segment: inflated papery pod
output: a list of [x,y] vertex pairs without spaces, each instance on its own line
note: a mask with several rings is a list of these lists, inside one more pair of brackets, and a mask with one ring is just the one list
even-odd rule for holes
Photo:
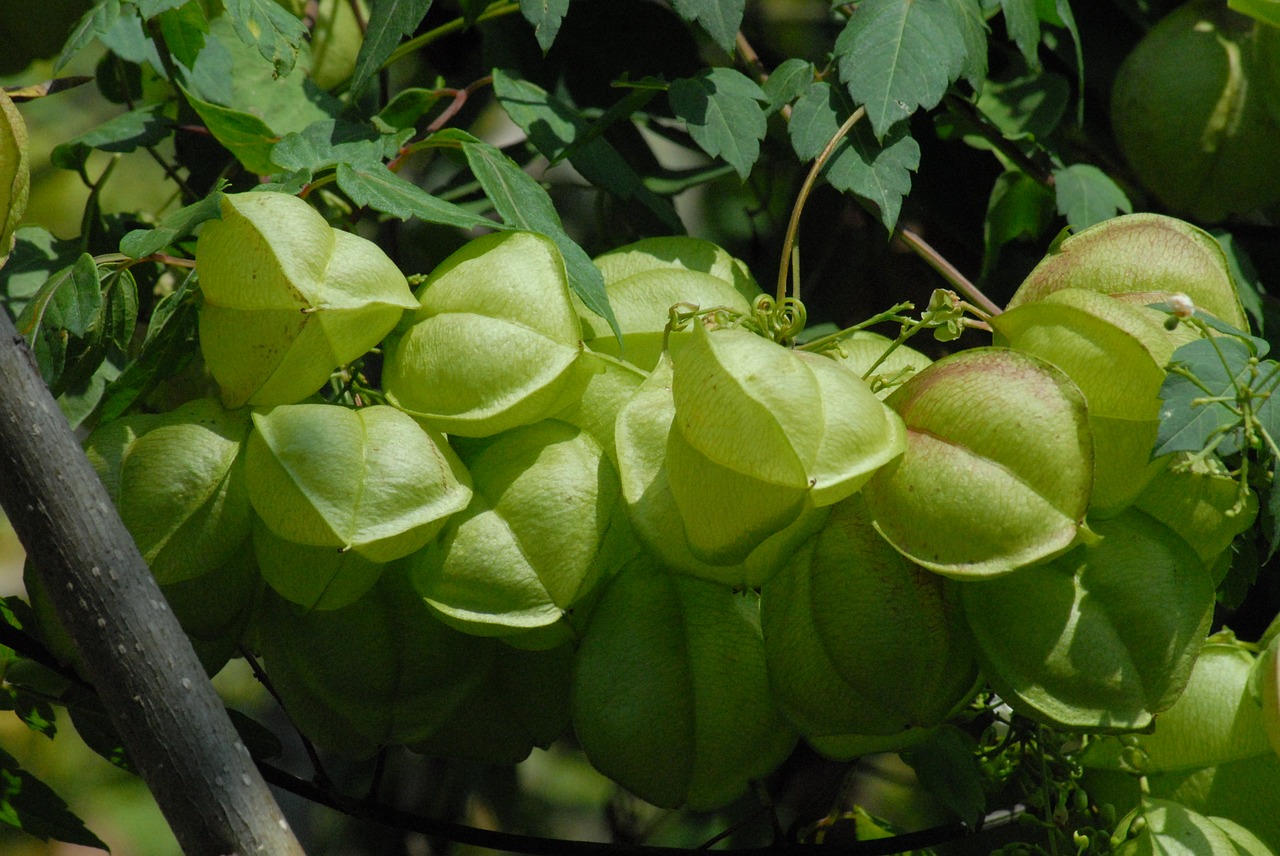
[[408,560],[414,582],[421,594],[446,622],[472,634],[505,636],[539,630],[546,646],[574,639],[571,616],[598,581],[637,551],[626,524],[616,471],[597,441],[580,428],[555,420],[546,420],[483,440],[458,445],[472,479],[473,497],[466,510],[450,518],[440,536]]
[[789,755],[796,735],[780,713],[769,691],[756,595],[672,573],[646,557],[629,563],[612,579],[596,607],[578,650],[574,671],[572,706],[574,732],[593,766],[641,798],[658,806],[708,809],[728,803],[745,792],[749,782],[768,774]]
[[1175,218],[1157,214],[1143,213],[1111,218],[1058,242],[1022,283],[1006,308],[1010,309],[1041,300],[1049,294],[1067,288],[1077,288],[1110,295],[1141,306],[1159,302],[1178,292],[1188,295],[1196,305],[1243,331],[1248,326],[1222,247],[1207,232]]
[[362,598],[338,610],[307,611],[267,590],[263,599],[254,634],[272,684],[295,725],[319,746],[356,759],[371,756],[382,746],[424,741],[453,718],[486,680],[501,642],[458,632],[439,621],[412,586],[403,567],[393,563]]
[[572,305],[563,257],[551,239],[529,232],[501,232],[474,239],[441,263],[419,289],[417,309],[406,316],[398,333],[387,341],[383,384],[390,402],[448,433],[463,436],[485,436],[540,420],[566,405],[578,377],[573,368],[583,349],[581,328]]
[[[1274,679],[1257,680],[1275,667],[1274,659],[1256,658],[1251,646],[1237,641],[1229,631],[1215,633],[1205,642],[1185,689],[1176,702],[1156,719],[1154,729],[1141,734],[1093,738],[1078,758],[1085,771],[1083,783],[1096,803],[1112,803],[1119,814],[1138,806],[1145,790],[1151,797],[1179,802],[1187,809],[1216,818],[1227,818],[1248,828],[1275,852],[1280,851],[1280,813],[1277,809],[1277,796],[1280,792],[1280,760],[1267,736],[1275,721]],[[1257,694],[1262,691],[1261,707]]]
[[1182,328],[1172,332],[1164,329],[1162,314],[1117,300],[1113,296],[1077,288],[1065,288],[1046,295],[1044,299],[1019,306],[991,319],[998,343],[1039,357],[1063,370],[1084,393],[1094,445],[1094,483],[1089,514],[1094,518],[1116,513],[1131,504],[1151,478],[1168,463],[1167,458],[1150,460],[1159,429],[1160,389],[1165,377],[1164,368],[1177,346],[1188,339]]
[[[445,440],[397,409],[382,405],[353,410],[327,403],[276,406],[253,414],[254,429],[247,444],[246,467],[249,497],[263,525],[255,535],[255,547],[265,580],[283,596],[309,608],[333,609],[355,600],[379,575],[380,565],[419,550],[440,531],[449,516],[464,509],[471,498],[470,477]],[[291,543],[304,549],[291,551]]]
[[242,452],[251,426],[246,412],[228,411],[213,399],[198,399],[160,416],[133,417],[113,422],[93,434],[87,442],[87,453],[98,469],[116,503],[122,519],[158,581],[163,585],[196,578],[232,560],[244,548],[252,526],[253,517],[246,486]]
[[977,665],[954,583],[905,559],[876,533],[860,495],[836,503],[823,529],[797,551],[791,563],[767,582],[761,590],[761,618],[770,682],[777,703],[806,738],[851,735],[895,735],[940,724],[968,699],[977,685]]
[[[693,485],[713,486],[701,478],[714,472],[720,486],[731,480],[737,482],[725,492],[709,489],[702,492],[703,505],[678,503],[669,478],[669,451],[676,413],[671,388],[671,361],[664,356],[649,376],[619,410],[616,425],[616,448],[622,492],[634,531],[642,543],[672,569],[731,586],[758,587],[788,561],[795,547],[820,527],[828,511],[802,500],[797,507],[794,495],[775,488],[709,463],[699,472],[694,466]],[[774,532],[760,529],[761,521],[783,522]],[[781,512],[766,501],[782,497]]]
[[[666,342],[665,329],[670,319],[670,307],[680,304],[705,310],[719,307],[748,315],[761,291],[744,264],[713,243],[694,238],[677,236],[645,239],[601,255],[594,260],[604,278],[607,294],[621,333],[621,344],[608,322],[580,304],[578,308],[587,346],[596,351],[618,356],[647,371],[653,369]],[[677,342],[688,336],[688,332],[675,332],[670,335]]]
[[404,311],[418,306],[403,275],[381,249],[366,239],[332,228],[316,210],[298,197],[273,192],[228,193],[222,200],[221,219],[204,224],[197,245],[197,267],[203,299],[199,324],[201,352],[227,406],[294,404],[317,392],[336,368],[357,358],[378,344],[396,325]]
[[675,427],[691,449],[718,466],[782,489],[803,492],[814,506],[829,505],[857,491],[876,470],[902,453],[906,438],[901,420],[877,399],[865,382],[827,357],[792,350],[742,328],[708,329],[697,323],[688,342],[672,350],[672,392],[675,408]]
[[546,748],[568,731],[570,720],[569,704],[573,650],[568,644],[542,651],[521,650],[507,645],[498,645],[486,675],[477,688],[429,738],[415,742],[408,748],[430,756],[457,758],[492,764],[516,764],[525,759],[534,748]]
[[1021,714],[1058,726],[1093,731],[1142,729],[1177,700],[1183,690],[1209,628],[1214,602],[1214,584],[1195,552],[1159,522],[1134,509],[1095,524],[1100,540],[1078,547],[1052,560],[990,580],[968,581],[958,587],[983,672],[1000,697]]
[[0,90],[0,266],[13,248],[14,233],[22,219],[28,199],[30,178],[27,136],[25,123],[9,96]]
[[877,472],[863,490],[879,531],[893,546],[918,565],[962,579],[1003,574],[1062,553],[1089,534],[1083,523],[1091,494],[1093,463],[1092,439],[1083,394],[1062,371],[1038,358],[1007,349],[981,348],[959,352],[937,361],[899,388],[886,400],[902,417],[907,427],[906,450],[901,459]]

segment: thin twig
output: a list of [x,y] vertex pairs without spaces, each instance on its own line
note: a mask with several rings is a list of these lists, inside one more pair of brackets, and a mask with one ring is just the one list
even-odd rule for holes
[[895,230],[895,235],[903,240],[912,251],[929,265],[969,300],[991,316],[999,314],[1003,311],[952,264],[911,228],[899,225]]

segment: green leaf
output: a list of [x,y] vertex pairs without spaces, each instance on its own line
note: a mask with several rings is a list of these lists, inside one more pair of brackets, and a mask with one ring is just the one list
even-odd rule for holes
[[976,742],[969,735],[952,725],[943,725],[921,743],[903,754],[903,760],[913,768],[921,785],[937,798],[961,820],[972,827],[976,827],[986,809],[983,775],[978,763]]
[[[1006,81],[987,81],[976,103],[978,109],[1008,140],[1045,140],[1057,128],[1067,108],[1071,96],[1069,80],[1053,72],[1042,72]],[[976,147],[994,148],[985,138],[966,135],[965,142]]]
[[73,57],[78,54],[91,42],[113,27],[120,16],[122,8],[122,0],[102,0],[86,11],[72,31],[54,64],[53,70],[54,74],[60,72]]
[[81,253],[78,241],[62,241],[42,227],[32,225],[19,227],[15,233],[15,243],[6,263],[0,270],[0,302],[15,316],[21,313],[26,304],[52,276],[55,272],[73,264]]
[[135,0],[139,12],[144,20],[149,20],[169,10],[175,9],[187,4],[189,0]]
[[1112,218],[1122,213],[1127,214],[1132,212],[1132,205],[1127,196],[1106,173],[1094,166],[1087,164],[1074,164],[1054,171],[1057,210],[1066,218],[1069,225],[1081,229]]
[[736,35],[743,18],[745,0],[674,0],[674,9],[686,21],[698,21],[703,28],[722,49],[731,55],[734,51]]
[[198,317],[199,293],[193,276],[187,278],[180,286],[161,300],[154,309],[141,352],[116,378],[108,383],[99,405],[99,421],[105,423],[125,413],[162,381],[183,371],[194,357]]
[[535,27],[535,36],[544,54],[549,50],[559,31],[562,20],[569,7],[569,0],[520,0],[520,10],[524,18]]
[[463,150],[472,171],[505,224],[513,228],[540,233],[554,241],[563,256],[572,289],[592,311],[606,319],[616,334],[620,335],[612,309],[609,305],[602,276],[589,257],[566,233],[549,195],[538,183],[495,147],[473,138],[463,140]]
[[83,825],[83,821],[70,812],[65,802],[45,784],[20,767],[16,759],[0,749],[0,823],[19,829],[43,841],[54,839],[106,851],[108,847]]
[[208,220],[220,218],[222,191],[215,191],[206,197],[167,216],[155,228],[132,230],[121,239],[120,246],[121,252],[135,259],[154,254],[172,245],[179,239],[191,234],[197,226]]
[[717,67],[703,70],[693,77],[673,81],[669,90],[669,102],[676,116],[684,120],[694,141],[712,157],[721,157],[733,166],[744,181],[760,153],[760,141],[765,137],[766,115],[761,103],[769,100],[763,90],[743,74],[729,68]]
[[368,25],[350,81],[349,92],[352,97],[358,97],[366,85],[379,70],[398,45],[401,38],[410,34],[417,28],[431,7],[433,0],[376,0],[372,4]]
[[414,217],[424,221],[465,228],[492,228],[497,225],[492,221],[456,205],[433,196],[395,173],[380,163],[362,166],[339,163],[337,170],[337,184],[357,205],[366,206],[405,220]]
[[[874,203],[887,230],[892,231],[899,214],[902,200],[911,188],[910,172],[919,168],[920,147],[909,134],[906,123],[899,124],[878,142],[865,123],[858,123],[840,143],[824,168],[824,173],[833,186],[842,191],[851,191]],[[834,135],[852,110],[843,93],[826,83],[814,83],[795,105],[789,128],[793,147],[800,158],[806,160],[816,157]]]
[[68,348],[67,335],[78,338],[85,337],[101,319],[102,299],[97,268],[91,255],[83,254],[75,264],[55,274],[26,306],[16,322],[17,329],[26,339],[40,367],[42,377],[50,387],[55,386],[64,371]]
[[275,76],[280,77],[290,73],[296,62],[300,46],[308,35],[306,28],[299,19],[274,0],[224,0],[223,4],[227,15],[231,18],[237,33],[245,44],[255,45],[262,57],[272,63]]
[[918,107],[931,108],[937,105],[952,82],[975,67],[971,54],[973,19],[978,15],[974,0],[922,3],[911,0],[869,0],[859,7],[836,41],[835,49],[841,78],[855,102],[865,105],[877,138],[883,138],[894,124],[915,112]]
[[163,112],[165,104],[153,104],[115,117],[91,130],[55,147],[50,155],[51,163],[61,168],[81,172],[91,151],[95,149],[111,152],[131,152],[141,147],[155,145],[168,137],[174,127],[172,122]]
[[1085,73],[1083,49],[1079,31],[1070,4],[1070,0],[1035,0],[1037,17],[1041,21],[1066,29],[1071,37],[1075,50],[1077,74],[1077,123],[1083,125],[1084,109]]
[[398,92],[391,100],[377,115],[378,119],[390,126],[399,129],[412,128],[418,120],[430,110],[445,96],[438,90],[419,87],[409,87]]
[[1225,229],[1217,228],[1208,231],[1221,246],[1225,255],[1229,269],[1242,305],[1253,321],[1259,333],[1264,333],[1264,313],[1262,296],[1266,293],[1256,268],[1245,247],[1236,241],[1233,235]]
[[201,50],[205,47],[206,39],[210,29],[209,22],[203,7],[200,3],[186,2],[178,8],[171,9],[160,15],[160,30],[165,44],[176,61],[187,68],[193,67]]
[[301,131],[286,134],[272,150],[271,159],[277,165],[289,171],[308,170],[315,172],[343,163],[366,167],[381,166],[383,161],[395,157],[410,134],[404,131],[388,134],[380,133],[370,125],[325,117],[314,122]]
[[657,217],[670,232],[683,234],[684,228],[671,202],[650,191],[637,173],[612,144],[602,136],[585,139],[592,129],[578,112],[540,87],[499,69],[494,71],[494,92],[511,119],[524,130],[538,150],[553,163],[566,156],[584,178],[622,200],[639,202]]
[[1028,67],[1037,70],[1040,66],[1038,50],[1041,35],[1039,18],[1036,11],[1036,0],[999,0],[1003,14],[1007,33],[1019,48]]
[[1001,248],[1008,242],[1021,238],[1035,239],[1040,237],[1050,225],[1056,213],[1054,194],[1049,188],[1019,170],[1009,170],[997,177],[990,196],[984,226],[984,253],[982,276],[988,276],[996,268]]
[[1248,16],[1264,24],[1274,27],[1280,27],[1280,3],[1275,0],[1229,0],[1228,5],[1232,10]]
[[[1227,436],[1216,448],[1224,455],[1240,450],[1243,437],[1241,418],[1237,410],[1239,394],[1247,387],[1260,396],[1280,387],[1280,365],[1269,360],[1258,363],[1256,358],[1265,354],[1266,342],[1252,337],[1248,340],[1223,336],[1190,342],[1175,351],[1171,363],[1179,369],[1170,371],[1161,389],[1160,428],[1152,458],[1179,451],[1200,452],[1224,432]],[[1256,414],[1274,438],[1280,438],[1280,402],[1275,404],[1267,397],[1256,409]]]
[[814,81],[816,72],[813,63],[797,58],[789,58],[776,68],[764,82],[762,88],[769,100],[768,113],[773,113],[803,94]]
[[201,99],[185,88],[180,86],[191,106],[202,119],[212,135],[231,152],[246,170],[257,175],[268,175],[278,170],[270,157],[272,149],[279,139],[275,132],[260,118],[254,115],[215,104]]

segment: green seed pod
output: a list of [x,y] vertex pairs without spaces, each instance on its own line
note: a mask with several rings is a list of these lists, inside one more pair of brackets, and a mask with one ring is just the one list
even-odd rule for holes
[[205,223],[196,248],[203,303],[200,314],[200,344],[207,366],[220,386],[226,406],[289,404],[303,400],[323,385],[334,369],[366,353],[394,328],[404,310],[417,307],[403,275],[375,244],[357,236],[332,229],[318,212],[299,198],[280,193],[252,192],[224,196],[221,220]]
[[[278,538],[303,545],[354,551],[373,563],[386,563],[420,549],[439,532],[448,516],[465,508],[471,497],[469,475],[442,438],[427,431],[410,417],[392,407],[376,406],[355,410],[324,404],[283,405],[253,414],[255,430],[250,436],[246,457],[249,497],[263,522]],[[314,606],[333,580],[321,574],[308,587],[294,577],[281,593]],[[280,578],[279,568],[269,560],[263,570],[272,581]],[[351,567],[363,577],[368,568],[358,561]],[[312,569],[300,564],[292,576],[308,574]]]
[[1154,477],[1134,503],[1137,508],[1163,523],[1190,545],[1208,568],[1212,567],[1217,559],[1229,548],[1235,537],[1250,529],[1258,513],[1258,497],[1251,491],[1246,495],[1244,503],[1238,506],[1240,483],[1228,474],[1220,463],[1205,460],[1167,468]]
[[0,267],[14,246],[14,234],[20,223],[27,204],[30,180],[27,135],[24,121],[9,96],[0,90]]
[[451,625],[478,635],[505,635],[560,624],[571,639],[566,617],[603,575],[628,557],[618,553],[632,542],[626,528],[616,472],[598,443],[586,433],[566,423],[548,420],[504,433],[463,452],[475,492],[468,508],[450,519],[440,537],[409,559],[412,579],[425,600]]
[[1079,547],[1051,561],[991,580],[965,582],[959,589],[984,674],[1003,700],[1027,716],[1058,726],[1090,730],[1137,730],[1149,725],[1153,716],[1171,706],[1183,690],[1209,627],[1214,603],[1214,585],[1195,552],[1161,524],[1136,510],[1095,523],[1100,540]]
[[863,490],[879,532],[907,558],[934,571],[960,578],[1000,575],[1062,553],[1089,535],[1083,524],[1092,486],[1093,447],[1083,395],[1061,370],[1037,358],[1006,349],[988,348],[957,352],[931,365],[893,393],[887,402],[900,413],[908,429],[907,449],[901,460],[880,471]]
[[1166,374],[1164,368],[1182,337],[1165,330],[1152,313],[1095,292],[1068,287],[994,317],[991,323],[997,334],[996,342],[1036,356],[1061,368],[1084,393],[1094,445],[1094,483],[1090,512],[1092,518],[1113,515],[1132,503],[1145,486],[1167,463],[1167,459],[1149,460],[1159,430],[1160,390]]
[[1234,10],[1221,0],[1193,0],[1167,15],[1149,30],[1117,69],[1111,93],[1111,119],[1117,144],[1144,184],[1168,207],[1202,221],[1219,221],[1231,213],[1244,214],[1280,201],[1280,172],[1274,168],[1280,157],[1280,119],[1269,110],[1266,61],[1258,56],[1260,33],[1274,29]]
[[[160,584],[167,584],[192,579],[231,561],[242,548],[251,528],[252,518],[241,453],[250,428],[247,413],[227,411],[211,399],[200,399],[144,423],[148,429],[129,444],[120,457],[117,503],[121,517]],[[137,425],[111,429],[116,436],[127,436]],[[98,449],[108,449],[109,443],[98,443]]]
[[552,418],[574,425],[587,432],[600,444],[611,461],[617,466],[615,431],[618,412],[644,381],[646,374],[630,363],[600,354],[585,352],[578,361],[578,369],[586,378],[579,395],[561,410],[553,414]]
[[769,580],[761,590],[761,619],[771,684],[777,703],[806,738],[854,735],[894,735],[939,724],[970,696],[977,680],[977,665],[954,587],[938,575],[910,563],[884,541],[874,529],[860,494],[836,504],[824,528],[798,551],[789,566]]
[[428,739],[473,695],[490,671],[499,642],[459,633],[438,621],[413,588],[403,568],[392,564],[365,597],[339,610],[305,611],[268,591],[264,595],[258,622],[258,644],[274,687],[297,727],[320,746],[350,757],[371,757],[379,747]]
[[1112,295],[1127,302],[1145,305],[1164,300],[1176,293],[1186,294],[1198,306],[1239,329],[1248,330],[1248,323],[1238,297],[1223,250],[1213,236],[1185,222],[1162,215],[1145,213],[1116,217],[1083,230],[1058,243],[1030,273],[1009,302],[1007,309],[1042,300],[1049,294],[1065,288],[1077,288]]
[[666,270],[707,274],[729,285],[750,305],[761,291],[745,264],[714,243],[686,236],[668,236],[644,239],[615,249],[596,257],[594,262],[601,272],[607,287],[620,283],[636,275],[657,270]]
[[742,329],[708,330],[696,324],[690,340],[672,354],[672,393],[676,412],[675,425],[689,445],[719,465],[767,483],[808,492],[811,503],[819,507],[832,504],[860,489],[878,468],[902,453],[906,437],[900,420],[873,395],[865,382],[830,359],[794,351]]
[[571,303],[563,259],[553,241],[528,232],[501,232],[475,239],[440,264],[419,291],[419,308],[405,319],[401,333],[388,341],[383,381],[389,401],[448,433],[463,436],[485,436],[539,420],[564,407],[576,390],[571,382],[583,380],[573,369],[582,350],[581,329]]
[[238,653],[238,649],[247,631],[262,585],[262,580],[250,545],[245,541],[228,562],[198,577],[161,586],[162,592],[189,638],[208,674],[215,674]]
[[[728,495],[710,489],[701,493],[710,506],[698,507],[696,500],[683,500],[688,519],[677,500],[669,478],[669,451],[676,413],[671,388],[671,361],[665,357],[618,412],[616,437],[620,481],[630,520],[639,539],[667,565],[682,572],[727,585],[757,587],[787,562],[795,547],[822,525],[827,508],[815,509],[809,503],[793,521],[772,534],[756,531],[756,544],[738,561],[722,561],[730,546],[736,552],[746,528],[732,514],[747,511],[749,520],[764,517],[748,503],[757,490],[772,487],[745,476]],[[687,468],[690,493],[697,491],[700,475],[697,465]],[[703,526],[701,546],[696,550],[687,531]],[[731,471],[707,461],[707,468],[726,480]]]
[[658,806],[708,809],[728,803],[743,792],[749,782],[770,773],[791,751],[796,737],[774,705],[768,686],[756,596],[669,572],[643,558],[622,568],[606,588],[580,645],[575,663],[572,702],[574,731],[593,766],[640,797]]
[[533,748],[547,748],[567,731],[570,720],[569,704],[573,648],[564,644],[546,651],[525,651],[502,645],[497,647],[490,669],[474,693],[429,738],[415,742],[409,748],[433,757],[458,758],[492,764],[516,764],[528,757]]
[[328,610],[341,608],[355,602],[378,581],[385,566],[352,549],[306,545],[283,539],[257,518],[253,529],[252,551],[263,578],[275,591],[286,599],[307,609]]

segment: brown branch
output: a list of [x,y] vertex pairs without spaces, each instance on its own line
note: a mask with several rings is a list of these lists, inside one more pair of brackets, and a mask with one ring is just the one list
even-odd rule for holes
[[292,856],[303,852],[233,726],[180,626],[38,372],[30,350],[5,313],[0,310],[0,501],[77,649],[84,673],[94,684],[125,747],[188,856],[222,856],[229,853]]

